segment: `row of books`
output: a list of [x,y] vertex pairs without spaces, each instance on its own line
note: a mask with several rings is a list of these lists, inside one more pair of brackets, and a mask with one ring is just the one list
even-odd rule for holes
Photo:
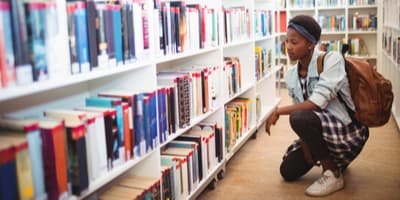
[[315,0],[290,0],[289,3],[289,4],[291,7],[292,8],[313,8],[315,4]]
[[253,121],[252,116],[253,109],[251,100],[247,98],[237,98],[225,105],[225,144],[227,152],[230,152],[241,137],[250,130],[250,126],[252,121]]
[[328,7],[343,6],[345,5],[345,1],[347,0],[318,0],[317,2],[319,7]]
[[167,145],[161,152],[161,159],[163,187],[162,191],[163,195],[163,199],[187,199],[189,195],[197,189],[201,181],[207,178],[207,177],[217,166],[223,159],[223,142],[222,129],[214,122],[201,122],[188,131],[169,143]]
[[376,4],[375,0],[348,0],[349,5],[374,5]]
[[360,14],[357,13],[353,14],[349,14],[348,19],[348,24],[349,30],[355,30],[353,31],[362,30],[377,30],[377,18],[376,14]]
[[393,60],[395,63],[400,64],[400,35],[399,33],[389,32],[384,31],[382,34],[382,47],[386,52]]
[[243,83],[242,82],[242,69],[240,61],[241,60],[237,57],[224,57],[223,74],[222,76],[223,80],[222,90],[220,90],[225,92],[224,99],[228,97],[232,97],[234,95],[239,92],[242,87]]
[[346,19],[344,15],[333,15],[331,16],[319,16],[318,18],[318,22],[322,30],[322,31],[327,32],[346,31]]
[[342,40],[322,40],[324,41],[320,41],[319,49],[322,51],[328,52],[331,51],[335,51],[339,53],[341,53],[343,44]]
[[122,200],[133,200],[131,199],[139,200],[143,199],[150,200],[157,200],[162,199],[161,194],[161,180],[157,178],[142,176],[128,174],[125,176],[111,187],[97,197],[101,200],[113,200],[117,199]]
[[255,49],[255,70],[256,74],[255,75],[257,80],[259,80],[266,75],[267,72],[271,69],[272,65],[272,49],[264,47],[258,46],[256,46]]
[[18,85],[22,85],[49,79],[55,79],[70,74],[84,73],[98,68],[111,67],[132,62],[143,57],[149,50],[148,15],[149,11],[145,3],[128,1],[121,4],[103,3],[96,1],[73,1],[55,0],[47,1],[43,0],[26,2],[22,1],[12,0],[10,2],[4,1],[0,2],[0,21],[2,21],[0,28],[0,49],[1,55],[0,64],[1,84],[3,88]]
[[72,74],[88,72],[96,68],[114,67],[115,66],[130,63],[138,59],[143,59],[145,52],[149,50],[150,46],[148,25],[149,9],[146,5],[145,1],[125,2],[119,4],[90,1],[85,2],[79,1],[69,1],[67,4],[67,16],[71,69]]
[[172,110],[172,114],[167,115],[166,119],[168,126],[173,127],[167,129],[167,135],[174,133],[177,128],[184,128],[189,126],[192,119],[217,108],[219,99],[218,91],[220,87],[219,80],[219,67],[211,65],[202,66],[200,65],[191,65],[189,66],[183,66],[171,69],[168,71],[161,71],[157,73],[157,82],[161,89],[166,91],[168,93],[166,94],[173,93],[172,95],[167,95],[166,100],[162,99],[161,105],[169,110]]
[[[31,177],[35,175],[33,186],[35,190],[35,198],[42,197],[46,192],[49,199],[57,199],[66,192],[79,195],[88,188],[89,183],[94,181],[116,166],[120,165],[132,159],[140,157],[157,147],[160,142],[157,127],[161,120],[156,118],[157,109],[155,92],[141,93],[130,91],[112,91],[103,92],[98,96],[86,97],[85,102],[86,107],[81,107],[74,110],[50,109],[44,112],[45,118],[36,120],[8,119],[1,119],[0,124],[3,129],[9,132],[19,132],[26,135],[28,139],[30,158],[33,164]],[[9,149],[15,149],[15,146],[5,146],[0,152],[7,156],[16,157],[16,153],[10,153]],[[35,188],[45,188],[45,192]],[[28,138],[35,136],[30,142]],[[6,170],[0,173],[7,173]],[[66,190],[72,188],[70,192]],[[31,134],[32,130],[36,132]]]
[[223,7],[223,11],[224,19],[223,18],[224,24],[223,34],[224,36],[224,43],[226,44],[250,39],[250,12],[248,8],[244,7],[237,7],[227,8]]
[[255,37],[263,37],[268,35],[272,35],[274,33],[273,26],[273,11],[263,10],[255,10],[254,13],[254,31]]
[[162,2],[156,0],[154,1],[155,11],[155,20],[154,24],[156,35],[160,39],[156,41],[156,50],[158,51],[158,55],[168,55],[218,46],[219,42],[218,29],[219,24],[218,21],[218,12],[214,9],[198,4],[193,4],[187,5],[184,1]]
[[33,83],[31,82],[44,80],[57,75],[63,75],[66,73],[61,69],[68,69],[68,60],[64,57],[69,55],[68,51],[67,34],[66,29],[59,24],[65,17],[61,9],[65,9],[65,2],[59,0],[47,1],[23,2],[25,1],[10,0],[12,1],[0,1],[0,64],[1,86],[2,88]]

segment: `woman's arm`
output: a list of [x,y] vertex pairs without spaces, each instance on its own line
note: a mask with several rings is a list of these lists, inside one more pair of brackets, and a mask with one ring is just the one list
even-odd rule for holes
[[270,135],[270,126],[276,124],[277,120],[278,120],[280,115],[284,115],[291,114],[293,111],[298,110],[319,110],[319,107],[315,104],[312,102],[308,100],[305,101],[297,104],[286,106],[280,107],[275,109],[267,119],[265,125],[265,131]]
[[312,102],[308,100],[305,101],[300,103],[287,106],[280,107],[275,110],[276,114],[278,115],[282,115],[291,114],[293,111],[298,110],[319,110],[319,107],[315,104]]

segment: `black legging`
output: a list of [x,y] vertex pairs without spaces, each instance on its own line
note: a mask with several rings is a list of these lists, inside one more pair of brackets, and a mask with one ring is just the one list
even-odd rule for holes
[[[327,159],[329,158],[329,154],[327,146],[322,136],[322,129],[321,122],[319,118],[313,111],[307,110],[299,110],[291,113],[289,118],[291,127],[299,137],[308,147],[311,153],[313,160],[316,161]],[[290,153],[282,162],[280,167],[280,171],[283,178],[288,181],[294,180],[302,176],[310,170],[314,166],[308,163],[304,157],[303,151],[301,147],[300,149]]]

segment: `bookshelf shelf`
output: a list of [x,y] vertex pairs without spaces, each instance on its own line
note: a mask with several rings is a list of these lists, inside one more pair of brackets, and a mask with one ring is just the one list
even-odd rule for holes
[[321,11],[340,11],[345,9],[347,7],[343,6],[339,6],[335,7],[318,7],[317,9]]
[[181,53],[175,55],[165,56],[158,58],[156,58],[156,63],[159,64],[176,60],[186,58],[193,56],[195,56],[208,53],[219,50],[219,47],[211,47],[213,48],[202,49],[194,51],[189,52]]
[[261,37],[257,37],[255,40],[255,42],[263,41],[266,40],[273,39],[276,37],[273,35],[266,35],[268,36]]
[[374,8],[375,9],[379,6],[375,5],[352,5],[348,6],[348,9],[353,10],[363,9],[367,9]]
[[151,62],[145,61],[146,62],[141,62],[113,67],[109,67],[105,69],[101,69],[93,71],[86,73],[67,76],[63,80],[57,79],[58,80],[51,79],[33,83],[34,84],[23,86],[18,86],[10,88],[1,89],[0,92],[1,92],[0,97],[0,102],[10,100],[17,98],[22,97],[29,95],[56,89],[62,87],[72,85],[89,81],[97,79],[126,72],[135,70],[146,67],[151,67]]
[[344,35],[347,33],[344,31],[334,31],[336,32],[332,31],[322,31],[321,35]]
[[353,30],[348,32],[349,35],[354,34],[377,34],[377,31],[376,30],[372,31],[357,30]]
[[195,125],[201,122],[209,117],[219,110],[223,108],[223,106],[220,106],[215,109],[204,114],[193,119],[192,120],[189,126],[185,127],[186,128],[181,128],[176,131],[177,132],[171,135],[167,138],[166,142],[162,143],[160,146],[160,147],[164,147],[166,145],[170,142],[177,138],[179,136],[190,130]]
[[233,42],[226,44],[223,45],[223,48],[230,48],[239,46],[244,45],[251,44],[255,41],[248,39],[250,40],[245,40],[234,42]]

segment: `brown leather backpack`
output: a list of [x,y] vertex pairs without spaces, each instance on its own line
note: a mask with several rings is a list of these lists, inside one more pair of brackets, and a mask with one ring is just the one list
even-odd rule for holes
[[[362,59],[351,57],[345,57],[345,68],[349,82],[351,95],[353,101],[355,106],[355,112],[349,108],[339,94],[338,96],[340,100],[346,107],[348,112],[352,118],[369,127],[374,127],[381,126],[388,122],[391,115],[391,108],[393,101],[392,83],[386,79],[379,73],[366,61]],[[319,75],[323,70],[323,61],[325,54],[319,56],[317,62]]]

